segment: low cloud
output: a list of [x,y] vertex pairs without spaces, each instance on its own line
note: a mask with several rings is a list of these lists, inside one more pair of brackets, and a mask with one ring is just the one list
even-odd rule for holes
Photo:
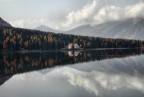
[[104,0],[93,0],[93,2],[83,7],[83,8],[76,11],[73,11],[69,13],[68,14],[65,18],[65,23],[64,21],[61,25],[61,27],[66,28],[74,27],[79,25],[86,24],[98,24],[103,23],[109,21],[116,20],[120,20],[133,17],[143,17],[144,15],[143,11],[144,9],[144,3],[142,1],[138,1],[138,3],[131,5],[123,6],[119,6],[111,4],[104,3]]
[[90,4],[88,4],[81,9],[79,10],[70,12],[66,17],[66,20],[63,24],[62,22],[62,26],[67,27],[68,27],[73,24],[76,23],[84,23],[84,21],[85,21],[93,16],[94,13],[97,6],[97,1],[96,0],[92,0],[94,1]]
[[42,24],[45,24],[49,21],[46,19],[43,18],[39,19],[25,19],[17,20],[9,23],[13,25],[12,26],[16,27],[27,28],[34,28]]
[[143,9],[144,11],[144,3],[138,2],[140,3],[138,3],[134,5],[128,6],[121,8],[123,7],[111,6],[106,6],[102,8],[94,15],[93,20],[94,18],[94,23],[101,23],[114,20],[118,20],[125,19],[129,18],[142,17],[144,16]]
[[[50,18],[32,19],[23,19],[10,22],[14,27],[30,28],[34,28],[37,26],[41,25],[41,24],[49,26],[55,29],[66,30],[82,25],[88,24],[92,24],[91,25],[103,23],[109,21],[117,20],[121,20],[129,18],[138,17],[144,17],[144,12],[143,14],[144,6],[144,0],[138,0],[137,3],[129,5],[122,6],[118,6],[118,4],[111,3],[105,0],[93,0],[87,4],[80,9],[69,12],[67,15],[64,15],[58,16],[55,18],[50,19]],[[63,17],[61,18],[56,18],[58,17]],[[2,1],[4,0],[0,0]]]

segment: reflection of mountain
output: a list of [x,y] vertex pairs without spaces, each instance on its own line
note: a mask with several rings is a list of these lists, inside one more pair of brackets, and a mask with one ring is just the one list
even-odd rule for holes
[[54,69],[50,68],[46,68],[48,69],[39,70],[38,72],[44,75],[52,71]]
[[5,76],[1,75],[0,76],[0,85],[4,84],[7,80],[11,78],[11,76],[7,76],[3,75]]
[[93,36],[100,37],[115,38],[119,38],[134,39],[142,39],[143,41],[144,37],[144,18],[130,18],[132,19],[128,19],[123,21],[114,21],[101,24],[92,26],[88,25],[78,26],[80,27],[75,28],[65,32],[65,33],[69,33],[78,35]]
[[[60,97],[56,95],[61,95],[65,93],[68,94],[61,97],[80,97],[76,95],[87,95],[87,97],[96,97],[94,96],[103,97],[138,97],[143,97],[144,91],[144,81],[143,83],[144,77],[144,55],[139,55],[143,53],[143,50],[138,50],[110,50],[100,51],[102,50],[96,51],[81,51],[78,56],[69,57],[67,52],[50,52],[44,53],[40,52],[30,53],[8,53],[2,54],[2,57],[0,61],[0,65],[1,85],[11,76],[18,73],[28,72],[45,68],[49,68],[43,70],[24,74],[16,75],[5,84],[3,86],[8,88],[8,91],[11,90],[13,97],[17,97],[18,94],[22,94],[25,89],[27,94],[34,97],[40,93],[37,91],[44,91],[38,95],[44,95],[52,97]],[[84,63],[75,65],[71,65],[66,67],[50,68],[56,66],[62,66],[68,64],[80,63],[78,62],[86,62]],[[87,62],[92,60],[98,60],[93,62]],[[55,90],[54,93],[52,91],[52,96],[50,90]],[[62,86],[64,89],[57,88]],[[17,86],[14,89],[13,86]],[[75,95],[71,94],[73,93],[74,91]],[[17,95],[18,89],[19,91]],[[137,56],[130,56],[135,55]],[[23,87],[23,89],[20,88]],[[72,95],[74,96],[68,96]]]
[[[84,63],[85,64],[70,65],[72,66],[54,68],[53,70],[49,72],[49,69],[45,69],[45,73],[47,70],[47,73],[43,74],[39,73],[39,70],[38,72],[34,72],[28,73],[31,76],[27,76],[27,73],[26,73],[14,76],[12,80],[8,81],[8,83],[4,85],[10,87],[15,85],[17,88],[11,91],[13,96],[15,93],[16,95],[11,97],[17,97],[17,90],[19,90],[20,88],[19,94],[23,94],[23,90],[27,89],[26,92],[29,96],[27,97],[32,97],[30,96],[36,97],[37,95],[44,95],[50,97],[143,97],[144,93],[144,81],[143,83],[144,77],[144,73],[140,75],[141,71],[137,68],[139,68],[143,69],[144,64],[143,63],[144,55],[139,55],[141,56],[133,56],[124,58],[120,58],[108,59],[99,61]],[[20,89],[22,88],[18,86],[22,84],[22,86],[26,86],[25,89]],[[129,71],[123,70],[124,68],[126,67]],[[16,79],[22,78],[22,80],[18,80]],[[39,91],[44,91],[41,93],[39,94]],[[90,71],[86,69],[91,68]],[[31,91],[33,91],[31,95]],[[122,68],[118,67],[123,67],[123,69]],[[65,94],[66,92],[66,95],[62,95]],[[72,94],[75,93],[75,95]],[[12,84],[14,85],[9,85]]]

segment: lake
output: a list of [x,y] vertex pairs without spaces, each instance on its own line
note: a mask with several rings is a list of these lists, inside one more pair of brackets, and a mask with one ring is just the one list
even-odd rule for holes
[[34,51],[28,52],[2,52],[0,55],[0,97],[144,97],[144,49],[118,49],[116,50],[97,50],[75,51],[58,51],[54,52],[50,51],[42,51],[38,52]]

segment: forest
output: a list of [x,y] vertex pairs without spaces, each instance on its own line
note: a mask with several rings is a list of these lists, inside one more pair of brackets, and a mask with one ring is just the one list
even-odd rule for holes
[[74,43],[78,44],[80,48],[87,49],[105,48],[132,48],[143,47],[144,45],[144,41],[137,40],[121,39],[112,39],[108,38],[92,37],[76,35],[65,34],[59,33],[45,32],[37,30],[27,29],[19,28],[7,27],[4,28],[0,28],[0,50],[5,51],[10,51],[27,50],[59,50],[63,48],[67,48],[67,47],[70,43]]

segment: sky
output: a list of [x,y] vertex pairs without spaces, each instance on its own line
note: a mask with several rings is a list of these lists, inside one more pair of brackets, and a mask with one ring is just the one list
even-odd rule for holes
[[144,11],[143,13],[144,8],[144,4],[142,0],[0,0],[0,17],[1,17],[15,27],[28,28],[32,29],[40,25],[45,25],[55,29],[64,30],[72,29],[73,28],[82,25],[89,24],[94,25],[106,22],[108,21],[125,19],[133,17],[143,17],[144,15]]

